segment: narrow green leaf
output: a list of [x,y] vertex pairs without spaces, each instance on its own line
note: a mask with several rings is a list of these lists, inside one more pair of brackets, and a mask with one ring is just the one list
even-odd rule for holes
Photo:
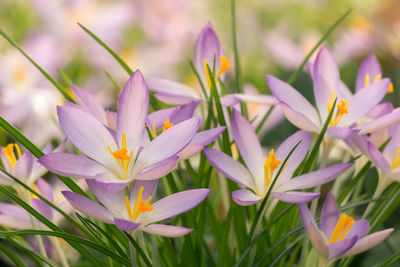
[[272,112],[274,108],[274,106],[271,106],[265,115],[256,128],[256,133],[259,134],[260,130],[261,132],[262,127]]
[[298,76],[301,72],[306,64],[313,54],[317,49],[330,35],[333,31],[333,30],[337,28],[340,23],[352,12],[352,8],[350,8],[331,26],[318,42],[313,48],[307,55],[301,64],[296,70],[289,78],[287,81],[290,85],[291,84],[296,80]]
[[122,88],[116,81],[108,71],[104,71],[105,74],[110,81],[116,89],[118,93],[119,92],[123,89]]
[[126,232],[124,232],[126,236],[134,247],[136,248],[136,250],[144,261],[148,267],[152,267],[152,265],[148,258],[146,256],[142,249],[140,247],[130,234]]
[[74,102],[74,101],[68,94],[62,85],[61,85],[55,80],[43,69],[31,58],[27,55],[21,47],[7,34],[1,29],[0,30],[0,35],[4,37],[7,41],[24,55],[40,72],[55,86],[64,97],[65,99],[69,101]]
[[26,266],[19,258],[18,256],[13,253],[10,249],[0,242],[0,250],[16,265],[14,266],[22,267]]

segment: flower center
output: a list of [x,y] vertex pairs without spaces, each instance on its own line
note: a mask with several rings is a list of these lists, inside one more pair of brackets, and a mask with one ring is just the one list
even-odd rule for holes
[[[366,74],[365,79],[365,87],[369,86],[370,84],[370,78],[369,74]],[[394,91],[394,87],[392,82],[391,81],[387,90],[387,93],[392,93]],[[376,75],[373,81],[373,83],[380,81],[382,77],[382,76],[380,73]]]
[[268,188],[270,184],[274,170],[283,162],[281,160],[277,160],[274,151],[274,149],[271,149],[269,153],[269,157],[266,157],[265,159],[264,170],[265,186]]
[[122,148],[113,152],[109,146],[108,145],[108,150],[113,157],[124,170],[127,171],[132,158],[133,153],[133,149],[131,150],[129,156],[128,153],[127,147],[126,136],[124,132],[122,134]]
[[[216,77],[215,78],[215,82],[217,82],[219,77],[229,69],[230,65],[230,63],[226,57],[222,56],[220,56],[219,59],[221,64]],[[203,63],[206,75],[207,82],[208,88],[211,88],[211,74],[208,70],[208,66],[207,68],[208,63],[206,59],[204,59]],[[210,68],[212,67],[211,65]]]
[[[2,151],[5,155],[8,162],[12,170],[13,172],[14,170],[14,168],[17,161],[17,159],[21,157],[21,153],[18,144],[15,144],[11,143],[2,149]],[[18,158],[16,157],[14,150],[14,146],[17,153]]]
[[391,166],[392,170],[393,170],[397,169],[400,165],[400,156],[399,158],[400,150],[400,146],[399,146],[394,156],[393,157],[391,164]]
[[[341,99],[340,103],[336,105],[337,111],[336,115],[334,116],[332,116],[330,123],[329,121],[329,126],[337,126],[341,119],[342,119],[343,115],[348,113],[348,110],[350,103],[346,101],[343,99]],[[329,114],[334,107],[333,106],[333,104],[335,100],[335,95],[334,91],[332,91],[330,100],[327,101],[327,108]]]
[[330,239],[329,244],[339,241],[343,240],[346,236],[350,230],[354,223],[354,219],[351,217],[343,213],[340,217],[335,227]]
[[142,200],[142,196],[144,188],[141,186],[138,191],[137,195],[133,209],[132,209],[130,204],[129,197],[125,196],[126,207],[129,217],[132,221],[134,221],[138,218],[140,214],[150,211],[154,209],[153,205],[148,202],[151,200],[151,196],[145,201]]

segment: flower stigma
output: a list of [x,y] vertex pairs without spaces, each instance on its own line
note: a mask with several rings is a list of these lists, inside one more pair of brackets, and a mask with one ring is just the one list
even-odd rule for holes
[[148,202],[152,199],[150,195],[146,201],[142,201],[142,196],[144,188],[145,187],[141,186],[138,191],[133,209],[132,209],[130,204],[129,197],[125,196],[126,207],[129,217],[131,221],[135,221],[139,216],[141,214],[146,212],[151,211],[154,209],[153,205]]
[[127,171],[132,158],[133,152],[133,148],[130,152],[130,155],[128,155],[127,144],[126,139],[126,135],[123,131],[122,136],[122,148],[113,152],[109,146],[108,145],[108,150],[113,157],[124,170]]
[[[332,117],[330,123],[329,121],[329,126],[337,126],[341,119],[342,119],[343,115],[348,113],[348,110],[350,103],[346,101],[343,99],[341,99],[340,103],[336,105],[337,110],[338,110],[335,116],[336,117]],[[327,105],[328,113],[330,113],[333,107],[332,107],[335,100],[335,95],[334,91],[332,91],[330,100],[327,101]]]
[[354,219],[351,217],[343,213],[340,217],[335,227],[330,239],[329,244],[339,241],[343,240],[346,236],[350,230],[354,223]]
[[[2,149],[2,151],[5,155],[8,162],[12,170],[13,172],[14,170],[14,168],[17,161],[17,159],[21,157],[21,152],[19,147],[18,144],[15,144],[11,143]],[[14,150],[14,146],[17,153],[18,158],[16,156]]]
[[282,163],[282,161],[277,159],[276,158],[274,151],[274,149],[271,149],[269,153],[269,157],[266,157],[265,159],[264,170],[265,186],[268,188],[270,184],[274,170]]

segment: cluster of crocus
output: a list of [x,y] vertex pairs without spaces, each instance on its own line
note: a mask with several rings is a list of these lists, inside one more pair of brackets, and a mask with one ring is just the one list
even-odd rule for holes
[[[0,155],[4,169],[0,175],[0,184],[13,187],[21,198],[48,220],[47,224],[37,220],[22,208],[9,203],[0,203],[0,225],[17,229],[53,230],[50,226],[58,227],[63,214],[54,213],[54,205],[62,209],[69,220],[76,222],[68,214],[75,210],[87,217],[77,216],[90,233],[102,228],[123,232],[133,240],[142,237],[142,232],[167,237],[178,237],[191,233],[196,218],[203,218],[198,236],[187,239],[191,246],[199,240],[203,243],[207,209],[212,211],[211,198],[206,199],[210,192],[220,195],[227,204],[229,224],[237,213],[230,210],[261,203],[254,221],[243,221],[244,232],[248,223],[252,224],[249,236],[250,243],[266,204],[269,210],[263,221],[270,221],[274,208],[283,205],[299,205],[300,212],[291,214],[299,223],[301,218],[314,248],[320,258],[320,266],[327,266],[340,258],[349,257],[369,249],[386,239],[394,229],[389,229],[368,234],[370,224],[366,219],[357,220],[346,214],[339,215],[339,208],[332,192],[326,196],[319,229],[314,218],[318,199],[323,191],[321,187],[345,178],[353,170],[359,171],[359,164],[370,159],[376,165],[379,174],[378,185],[373,198],[378,198],[389,184],[400,179],[400,113],[389,103],[380,103],[386,94],[393,92],[394,87],[389,78],[382,78],[382,71],[376,58],[372,55],[364,61],[359,71],[354,95],[342,81],[334,58],[326,47],[321,48],[314,62],[307,65],[312,79],[316,108],[291,85],[271,75],[265,77],[273,95],[262,95],[237,93],[220,96],[225,89],[223,79],[230,66],[216,33],[209,22],[199,34],[195,45],[194,70],[198,77],[201,91],[173,81],[151,77],[145,77],[138,69],[132,74],[119,93],[116,111],[105,109],[93,95],[73,84],[67,89],[72,101],[67,101],[57,107],[59,125],[66,137],[53,152],[48,145],[44,150],[45,155],[37,159],[28,151],[22,154],[19,146],[12,143],[1,149]],[[244,113],[245,104],[255,104],[282,112],[289,121],[300,129],[292,134],[274,148],[263,148],[257,132],[263,126],[254,124],[259,114]],[[58,175],[76,179],[67,183],[70,190],[55,192],[54,185],[41,178],[48,170]],[[175,220],[171,224],[160,222],[193,209],[203,201],[207,202],[191,222]],[[348,161],[330,162],[329,153],[335,149],[339,149],[357,158]],[[177,106],[150,111],[150,90],[154,91],[156,104]],[[58,252],[63,266],[68,264],[56,238],[49,239]],[[111,244],[120,255],[125,254],[114,239]],[[218,186],[214,189],[208,181],[217,176]],[[318,155],[318,144],[324,147],[323,155]],[[228,185],[221,175],[235,182]],[[67,139],[73,145],[65,152]],[[308,243],[304,242],[304,253],[308,253]],[[313,134],[319,134],[313,147]],[[38,199],[36,195],[43,196],[48,202]],[[371,201],[364,214],[373,207]],[[134,259],[133,247],[128,254]],[[233,202],[225,194],[231,193]],[[307,206],[308,201],[312,203],[310,211]],[[38,240],[44,251],[43,240]],[[157,191],[161,184],[167,186]],[[229,227],[224,238],[228,239]],[[15,179],[26,185],[22,187]]]

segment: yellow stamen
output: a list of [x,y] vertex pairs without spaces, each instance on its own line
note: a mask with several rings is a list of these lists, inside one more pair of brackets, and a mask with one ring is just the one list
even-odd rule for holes
[[[21,157],[21,152],[19,147],[18,144],[15,144],[11,143],[2,149],[2,151],[5,155],[8,162],[12,170],[13,172],[14,170],[14,168],[17,161],[17,159]],[[17,153],[18,158],[16,156],[14,150],[14,146]]]
[[390,82],[387,92],[388,93],[392,93],[394,91],[394,87],[392,82]]
[[399,146],[394,156],[393,157],[391,164],[391,166],[392,170],[393,170],[397,169],[400,165],[400,156],[399,158],[400,150],[400,146]]
[[211,74],[208,69],[208,64],[206,59],[204,59],[203,63],[205,71],[206,77],[208,88],[211,88]]
[[277,160],[273,149],[271,149],[269,153],[269,157],[266,157],[265,160],[264,171],[265,181],[265,185],[267,188],[270,184],[274,170],[283,162],[281,160]]
[[335,227],[330,239],[329,244],[339,241],[343,240],[346,236],[350,230],[354,223],[354,219],[351,217],[343,213],[340,217]]
[[65,88],[65,90],[70,97],[76,102],[78,101],[76,97],[73,92],[73,90],[69,87],[67,88]]
[[370,82],[370,78],[369,74],[366,74],[365,79],[365,87],[369,86]]
[[142,196],[144,188],[141,186],[138,191],[133,209],[132,211],[128,197],[127,195],[126,198],[126,206],[128,213],[129,216],[132,221],[135,221],[139,216],[139,215],[148,211],[152,211],[154,207],[148,202],[151,200],[151,196],[145,201],[142,200]]
[[152,135],[154,139],[156,136],[156,128],[155,121],[153,121],[152,128]]
[[217,77],[218,78],[229,69],[230,65],[230,63],[226,57],[222,56],[219,57],[221,64],[221,65],[218,72]]
[[[34,183],[32,186],[32,189],[36,192],[40,194],[40,192],[38,188]],[[31,199],[38,198],[35,194],[31,193]]]
[[380,81],[382,77],[382,76],[380,73],[376,75],[374,79],[374,83]]
[[108,150],[113,157],[124,170],[127,171],[133,154],[133,150],[132,149],[129,156],[128,153],[126,140],[126,136],[125,133],[122,133],[122,148],[113,152],[109,146],[108,149]]
[[[343,99],[341,99],[340,103],[336,105],[336,107],[338,110],[335,116],[333,118],[333,115],[329,124],[331,126],[337,126],[344,114],[347,114],[350,103],[346,101]],[[333,90],[331,96],[330,100],[327,101],[327,105],[328,113],[330,113],[334,102],[335,100],[335,94]]]
[[174,125],[170,122],[169,118],[162,124],[164,124],[163,131],[163,132],[167,130],[173,126]]

